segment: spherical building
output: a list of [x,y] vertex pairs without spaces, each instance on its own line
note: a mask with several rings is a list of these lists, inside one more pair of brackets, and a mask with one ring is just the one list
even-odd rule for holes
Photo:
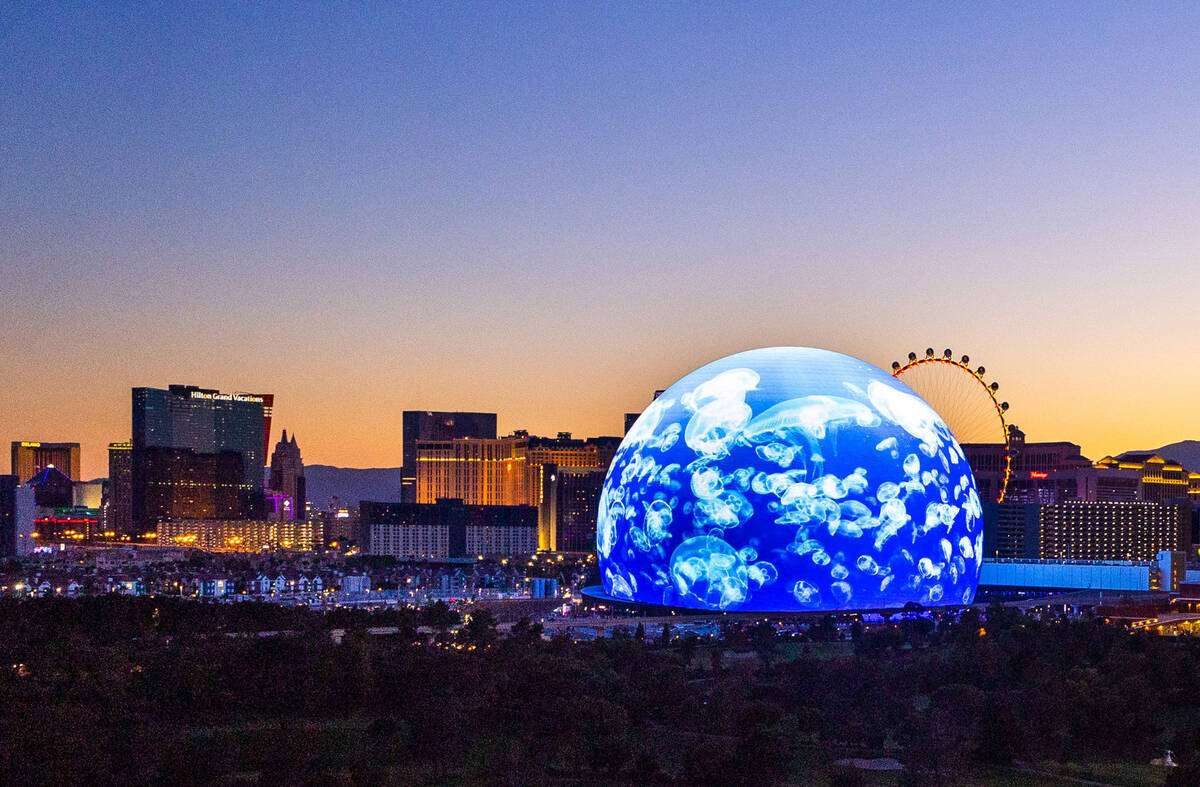
[[901,381],[855,357],[813,348],[779,347],[746,351],[711,363],[678,380],[651,404],[626,435],[609,470],[599,504],[597,546],[605,593],[618,599],[660,605],[734,611],[803,611],[897,607],[912,602],[928,606],[971,603],[977,586],[982,557],[982,509],[972,474],[958,443],[938,414]]

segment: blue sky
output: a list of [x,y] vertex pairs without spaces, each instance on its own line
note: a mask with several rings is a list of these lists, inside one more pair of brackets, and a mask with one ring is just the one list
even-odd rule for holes
[[[1188,391],[1198,375],[1178,363],[1191,355],[1200,193],[1200,10],[1190,4],[438,4],[215,4],[6,5],[0,11],[0,270],[6,283],[0,326],[12,343],[11,374],[0,386],[0,438],[84,439],[86,464],[100,474],[104,442],[128,437],[128,387],[179,382],[278,392],[281,424],[305,437],[306,460],[350,464],[398,464],[398,409],[466,406],[500,411],[502,428],[610,433],[652,392],[718,355],[765,344],[815,344],[882,363],[931,344],[969,351],[997,372],[1030,439],[1077,439],[1090,455],[1198,436]],[[1161,404],[1144,408],[1147,382]]]

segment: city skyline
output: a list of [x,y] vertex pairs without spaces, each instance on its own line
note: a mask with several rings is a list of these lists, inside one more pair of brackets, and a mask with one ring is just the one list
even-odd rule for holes
[[[306,455],[315,455],[307,464],[365,468],[376,467],[400,468],[402,464],[401,410],[395,411],[390,425],[387,412],[373,412],[363,405],[357,408],[361,420],[352,425],[349,434],[358,436],[357,441],[326,427],[322,415],[307,401],[294,406],[287,398],[277,399],[271,443],[275,443],[283,429],[305,436]],[[106,432],[107,424],[129,423],[128,390],[121,405],[114,405],[99,418],[89,415],[98,400],[95,396],[80,399],[73,411],[81,414],[79,422],[62,420],[52,412],[42,421],[11,411],[0,414],[0,442],[28,440],[80,442],[83,471],[77,481],[107,476],[109,443],[129,439],[128,435],[114,438],[120,427]],[[618,411],[580,414],[570,423],[564,424],[544,414],[549,411],[570,414],[570,403],[530,402],[513,410],[535,414],[525,421],[498,408],[487,408],[487,395],[452,402],[479,403],[472,407],[445,405],[445,399],[428,408],[402,407],[408,409],[496,412],[499,435],[523,429],[534,435],[552,435],[565,430],[581,437],[624,434],[623,419],[625,412],[640,412],[651,400],[656,386],[650,385],[636,401],[639,389],[621,399],[630,405]],[[1131,450],[1153,450],[1167,444],[1200,437],[1199,431],[1173,432],[1169,419],[1150,433],[1162,436],[1158,440],[1140,438],[1132,428],[1108,431],[1115,437],[1104,437],[1105,430],[1092,428],[1111,424],[1092,424],[1078,417],[1066,420],[1078,425],[1072,433],[1016,405],[1009,411],[1009,422],[1018,424],[1035,441],[1067,440],[1081,445],[1084,455],[1093,460]],[[207,380],[173,384],[198,385],[228,390],[252,387],[233,382],[214,384]],[[1020,402],[1020,393],[1002,382],[1001,396]],[[988,363],[988,377],[1005,381],[992,364]],[[292,412],[306,413],[311,420],[300,422],[288,416]],[[1101,437],[1089,441],[1080,435],[1099,433]],[[292,388],[287,384],[273,385],[266,385],[283,391]],[[1049,432],[1029,428],[1030,424],[1039,424]],[[1126,396],[1136,399],[1137,391],[1132,388]],[[9,426],[14,423],[30,424],[29,428]],[[498,401],[508,398],[499,392],[494,398]],[[678,374],[682,377],[692,368]]]
[[0,260],[7,296],[0,327],[37,352],[10,352],[0,390],[0,440],[80,441],[85,478],[105,476],[107,443],[129,439],[129,389],[174,383],[277,394],[273,429],[298,433],[312,464],[400,466],[401,411],[426,409],[498,412],[500,432],[621,434],[622,417],[694,368],[738,351],[772,345],[821,346],[887,367],[911,349],[951,347],[985,364],[1030,440],[1075,440],[1091,458],[1200,436],[1189,393],[1200,381],[1190,358],[1200,203],[1193,129],[1200,123],[1200,10],[1015,6],[1001,8],[617,6],[561,10],[464,4],[453,8],[311,8],[293,16],[253,7],[166,9],[22,6],[6,9],[0,64],[9,75],[0,109],[8,154],[0,164]]

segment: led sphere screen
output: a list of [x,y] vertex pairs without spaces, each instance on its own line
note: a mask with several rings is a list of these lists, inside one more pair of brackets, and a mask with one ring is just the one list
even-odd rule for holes
[[650,405],[626,435],[607,474],[599,505],[596,540],[604,591],[614,598],[658,605],[732,611],[807,611],[967,604],[973,600],[982,561],[982,509],[974,479],[961,448],[940,416],[904,383],[872,365],[847,355],[813,348],[779,347],[746,351],[711,363],[678,380]]

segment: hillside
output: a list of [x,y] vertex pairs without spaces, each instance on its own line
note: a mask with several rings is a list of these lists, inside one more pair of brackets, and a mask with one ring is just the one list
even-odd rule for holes
[[306,498],[317,507],[326,508],[332,496],[337,496],[343,504],[356,506],[361,500],[400,501],[401,468],[346,468],[323,465],[305,465]]
[[1155,449],[1155,452],[1166,458],[1177,461],[1189,470],[1200,472],[1200,440],[1184,440]]

